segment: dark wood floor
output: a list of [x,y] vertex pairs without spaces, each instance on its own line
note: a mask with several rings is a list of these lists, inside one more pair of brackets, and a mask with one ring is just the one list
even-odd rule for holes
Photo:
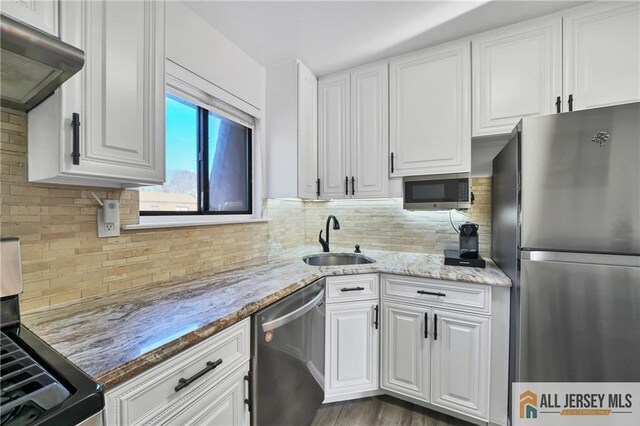
[[371,426],[376,425],[385,426],[389,425],[424,426],[472,426],[472,424],[419,406],[387,396],[380,396],[323,405],[318,411],[311,426]]

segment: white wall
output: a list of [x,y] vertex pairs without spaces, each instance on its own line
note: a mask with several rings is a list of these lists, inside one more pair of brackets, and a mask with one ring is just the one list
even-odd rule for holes
[[166,55],[169,59],[246,102],[261,110],[265,108],[265,69],[219,32],[182,3],[170,1],[166,5]]

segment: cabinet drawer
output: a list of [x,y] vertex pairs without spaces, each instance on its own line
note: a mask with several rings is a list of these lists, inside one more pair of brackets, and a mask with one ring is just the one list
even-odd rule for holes
[[216,425],[225,426],[229,425],[240,426],[249,424],[249,414],[245,400],[248,394],[247,384],[244,378],[249,370],[249,362],[246,362],[229,376],[216,385],[204,386],[185,404],[176,407],[170,406],[144,423],[151,425],[182,425],[186,426],[197,425]]
[[334,277],[328,277],[326,280],[326,301],[331,302],[376,299],[378,298],[378,293],[379,279],[378,274],[369,274],[365,275],[358,275]]
[[[250,358],[250,323],[247,319],[183,352],[106,393],[107,424],[125,425],[143,423],[155,417],[168,406],[174,406],[176,410],[188,403],[200,389],[218,381]],[[206,368],[209,361],[215,363],[222,360],[216,368],[207,372],[186,387],[178,391],[174,390],[181,378],[190,378]]]
[[449,281],[390,275],[382,275],[382,297],[405,301],[432,306],[445,307],[467,311],[490,314],[491,292],[490,285],[469,284]]

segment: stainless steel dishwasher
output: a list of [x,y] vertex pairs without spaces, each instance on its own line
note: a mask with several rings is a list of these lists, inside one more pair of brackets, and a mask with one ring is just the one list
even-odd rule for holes
[[308,425],[313,419],[317,408],[322,404],[324,396],[325,280],[321,279],[253,315],[252,320],[252,396],[254,400],[252,406],[252,425],[267,426]]

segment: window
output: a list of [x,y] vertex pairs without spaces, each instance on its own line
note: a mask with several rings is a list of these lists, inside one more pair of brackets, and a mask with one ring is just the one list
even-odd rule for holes
[[232,107],[218,108],[195,101],[189,101],[190,97],[166,93],[166,184],[140,188],[140,215],[231,215],[252,214],[252,127],[241,113],[239,118],[234,117]]

